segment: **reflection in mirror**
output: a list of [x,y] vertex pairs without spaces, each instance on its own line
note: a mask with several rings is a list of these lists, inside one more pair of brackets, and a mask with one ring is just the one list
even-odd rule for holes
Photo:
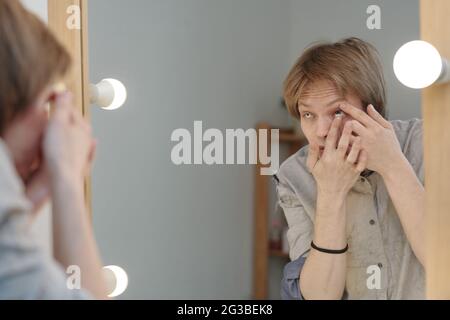
[[[328,116],[339,109],[344,114],[343,124],[352,119],[364,123],[365,118],[357,118],[356,111],[340,109],[343,100],[325,107],[333,98],[343,96],[326,82],[316,82],[303,102],[311,108],[301,106],[302,124],[298,129],[298,120],[289,116],[290,104],[285,110],[279,103],[284,81],[297,59],[308,45],[319,40],[336,41],[353,36],[364,40],[378,51],[383,70],[370,66],[358,88],[367,88],[367,98],[356,91],[344,99],[364,111],[374,95],[383,96],[383,86],[371,77],[384,72],[386,93],[385,116],[390,120],[420,118],[420,92],[405,88],[396,79],[392,69],[393,56],[405,39],[419,36],[418,2],[401,1],[383,4],[380,21],[376,21],[368,3],[357,1],[263,1],[140,1],[98,0],[89,2],[90,70],[91,80],[111,75],[127,84],[128,99],[124,108],[108,114],[93,108],[92,119],[95,134],[100,142],[93,177],[93,217],[95,230],[105,263],[119,265],[129,274],[130,283],[122,298],[281,298],[283,269],[291,257],[294,261],[310,247],[315,204],[313,176],[292,165],[292,172],[282,166],[277,185],[270,182],[268,177],[254,179],[254,167],[247,165],[174,165],[170,156],[175,143],[170,139],[175,129],[186,129],[194,138],[194,121],[202,121],[204,133],[209,128],[217,128],[224,138],[227,129],[254,128],[262,122],[280,130],[280,163],[308,143],[324,144],[329,127]],[[378,186],[379,208],[363,196],[381,183],[380,174],[370,174],[371,170],[363,170],[364,175],[348,196],[351,201],[348,220],[364,229],[351,238],[366,244],[379,239],[375,230],[384,230],[381,221],[388,218],[390,228],[405,228],[390,203],[387,189]],[[383,254],[380,247],[366,257],[367,247],[352,242],[348,252],[350,264],[360,265],[347,279],[350,298],[358,298],[353,290],[364,287],[368,298],[407,297],[408,293],[396,291],[377,296],[366,287],[369,275],[361,262],[389,266],[403,243],[393,242],[392,256]],[[364,64],[373,62],[364,54],[358,62],[354,50],[367,50],[366,43],[348,43],[349,50],[329,49],[342,54],[355,66],[354,78],[360,75]],[[315,269],[329,258],[316,252],[306,268],[311,280],[305,280],[305,291],[314,298]],[[395,122],[394,133],[412,135],[420,128],[418,122]],[[343,235],[338,241],[330,236],[317,239],[316,245],[338,249],[338,244],[346,245]],[[307,194],[277,209],[276,185],[281,195]],[[322,75],[339,70],[329,55],[329,69],[325,66]],[[387,134],[384,142],[396,150],[394,135]],[[366,161],[370,168],[380,170],[375,159],[370,155]],[[382,127],[388,123],[377,118],[377,105],[370,115]],[[259,233],[255,223],[266,223],[268,231]],[[197,146],[193,140],[188,145],[193,158]],[[215,141],[202,140],[201,150]],[[226,149],[216,149],[226,159]],[[400,25],[396,18],[400,13],[404,18]],[[288,127],[296,128],[290,139]],[[291,226],[286,242],[287,221]],[[299,274],[299,266],[293,266],[294,274]],[[404,238],[404,232],[391,236]],[[356,213],[364,209],[365,218]],[[389,281],[381,278],[381,287]],[[321,56],[317,51],[310,59]]]

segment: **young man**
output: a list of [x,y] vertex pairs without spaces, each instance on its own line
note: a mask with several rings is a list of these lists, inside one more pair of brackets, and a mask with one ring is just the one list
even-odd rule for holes
[[425,259],[424,181],[422,135],[422,121],[418,119],[407,121],[385,121],[385,84],[381,65],[374,47],[358,38],[350,38],[336,43],[315,45],[307,49],[295,64],[285,82],[284,94],[290,113],[300,121],[302,129],[309,143],[286,161],[275,176],[280,204],[284,211],[289,227],[288,234],[291,262],[285,268],[282,297],[288,299],[425,299],[424,263]]

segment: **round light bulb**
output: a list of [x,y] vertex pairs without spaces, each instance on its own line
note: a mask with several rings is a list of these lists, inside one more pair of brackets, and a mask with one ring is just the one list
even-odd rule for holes
[[119,81],[115,79],[104,79],[96,85],[91,85],[91,103],[96,104],[102,108],[106,110],[115,110],[123,106],[127,98],[127,91],[124,85]]
[[393,63],[394,73],[400,82],[409,88],[418,89],[426,88],[436,82],[441,76],[443,68],[443,61],[437,49],[429,43],[421,40],[415,40],[405,44],[399,49],[395,55]]
[[112,297],[111,298],[119,296],[125,292],[128,286],[128,278],[127,274],[124,269],[118,266],[111,265],[103,267],[104,276],[110,293],[107,297]]

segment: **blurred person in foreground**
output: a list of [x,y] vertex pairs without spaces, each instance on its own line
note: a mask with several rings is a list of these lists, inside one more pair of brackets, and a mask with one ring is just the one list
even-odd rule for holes
[[[107,293],[102,271],[102,265],[89,219],[84,197],[84,180],[90,169],[94,156],[95,146],[90,127],[73,105],[71,93],[65,92],[59,93],[55,91],[55,84],[62,80],[71,65],[70,56],[42,22],[34,15],[29,12],[16,0],[0,0],[0,114],[0,299],[107,299]],[[54,257],[49,257],[38,244],[37,237],[31,230],[36,214],[50,199],[52,204]],[[79,267],[81,272],[81,289],[69,289],[65,270],[72,265]],[[49,117],[48,104],[51,100],[55,103],[54,113]]]

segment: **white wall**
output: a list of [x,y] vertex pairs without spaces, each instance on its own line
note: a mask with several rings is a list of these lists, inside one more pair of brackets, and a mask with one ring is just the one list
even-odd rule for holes
[[33,12],[43,19],[43,21],[48,21],[47,2],[47,0],[21,0],[21,1],[24,5],[26,7],[31,11]]

